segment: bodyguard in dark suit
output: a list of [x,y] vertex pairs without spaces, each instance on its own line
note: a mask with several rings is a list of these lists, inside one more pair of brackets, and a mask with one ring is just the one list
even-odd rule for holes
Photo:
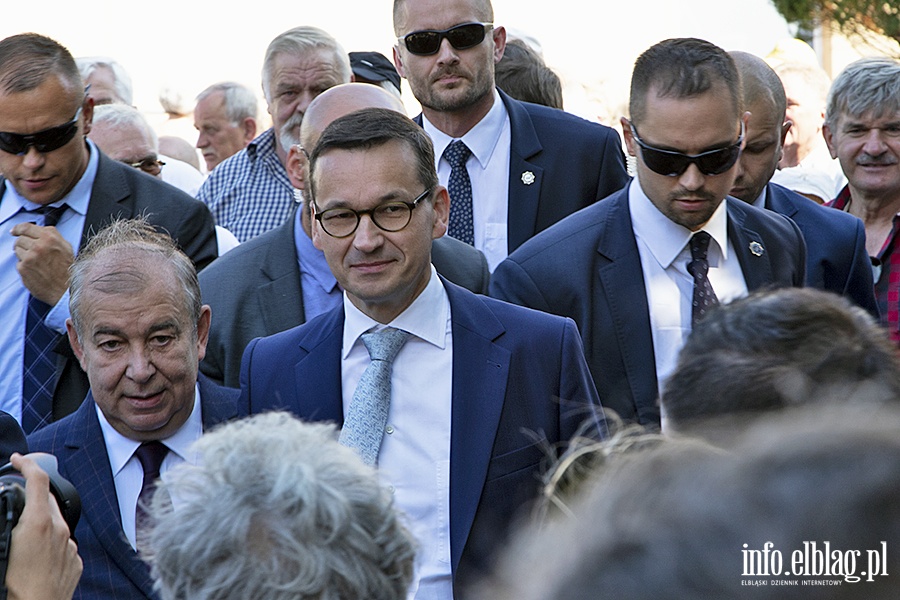
[[[287,156],[286,170],[300,202],[297,211],[286,223],[247,242],[230,252],[199,275],[204,300],[218,317],[211,324],[210,341],[201,370],[211,378],[230,387],[239,387],[240,362],[244,349],[253,338],[267,336],[299,325],[338,304],[342,295],[322,254],[309,240],[311,232],[309,205],[305,197],[308,168],[307,153],[312,150],[325,127],[336,118],[362,108],[379,107],[404,112],[403,105],[396,96],[377,86],[361,83],[349,83],[330,88],[315,98],[306,110],[301,128],[301,145],[292,145]],[[451,237],[445,236],[433,241],[432,260],[438,272],[452,282],[478,293],[487,294],[490,273],[483,253]],[[308,293],[312,302],[307,307],[304,300]],[[313,289],[304,289],[304,282]]]
[[99,232],[76,257],[71,278],[72,316],[66,323],[72,348],[89,378],[92,390],[76,412],[29,435],[31,450],[53,453],[59,460],[60,473],[74,484],[82,499],[82,515],[75,533],[85,568],[74,598],[94,599],[155,598],[148,567],[139,559],[135,549],[140,546],[141,514],[137,505],[148,500],[154,481],[174,465],[193,459],[189,447],[207,428],[225,420],[246,415],[237,403],[237,390],[222,388],[198,376],[198,364],[204,355],[210,322],[210,307],[201,305],[196,273],[189,259],[175,247],[173,241],[142,222],[122,220]]
[[879,313],[874,293],[872,266],[866,248],[865,228],[861,220],[849,214],[828,209],[786,188],[770,182],[783,153],[784,140],[792,125],[785,117],[787,102],[781,80],[765,61],[749,53],[735,51],[730,53],[741,76],[744,108],[751,113],[746,132],[747,145],[738,162],[738,171],[731,195],[757,207],[772,210],[789,218],[797,224],[803,234],[807,249],[806,285],[843,295],[878,318]]
[[80,245],[112,219],[145,215],[152,224],[172,234],[199,268],[216,258],[214,223],[208,210],[198,201],[125,165],[110,160],[84,139],[91,126],[94,102],[86,96],[83,81],[71,54],[55,41],[35,34],[23,34],[0,40],[0,76],[4,82],[0,94],[0,168],[5,178],[0,180],[0,229],[13,234],[4,241],[0,255],[0,302],[7,314],[0,332],[4,369],[0,370],[0,408],[20,418],[28,431],[74,410],[86,395],[86,380],[63,344],[55,354],[52,348],[65,330],[67,270]]
[[747,117],[740,107],[738,76],[732,59],[722,49],[701,40],[679,39],[658,43],[638,58],[632,79],[630,120],[622,119],[629,152],[637,156],[637,177],[627,188],[594,205],[577,212],[524,244],[494,271],[490,290],[495,297],[575,319],[583,338],[586,356],[603,405],[629,420],[652,425],[661,422],[657,399],[661,384],[674,367],[676,356],[693,323],[709,306],[766,286],[801,286],[804,278],[805,248],[798,226],[784,217],[725,198],[733,183]]
[[[620,189],[628,181],[620,139],[615,130],[554,109],[517,101],[494,87],[494,65],[503,55],[507,34],[502,26],[493,26],[493,12],[490,0],[394,0],[393,25],[398,42],[394,49],[395,66],[408,81],[424,112],[416,119],[434,140],[439,180],[451,190],[450,235],[472,243],[484,252],[492,269],[507,255],[531,237],[571,213]],[[460,142],[466,146],[459,172],[451,166]]]
[[[397,507],[406,511],[421,550],[415,579],[419,597],[466,597],[466,587],[488,570],[516,515],[538,494],[540,469],[547,449],[558,450],[587,422],[586,435],[599,435],[597,399],[573,321],[474,295],[438,276],[430,262],[431,241],[445,232],[449,208],[447,190],[437,183],[429,137],[407,117],[389,109],[365,109],[335,120],[324,132],[311,158],[312,198],[316,219],[312,235],[345,292],[343,304],[299,327],[251,342],[245,353],[241,372],[242,403],[254,412],[283,407],[305,419],[334,421],[342,426],[341,442],[356,449],[393,485]],[[400,340],[391,357],[382,355],[377,348],[390,340]],[[357,175],[363,167],[370,175],[363,180]]]

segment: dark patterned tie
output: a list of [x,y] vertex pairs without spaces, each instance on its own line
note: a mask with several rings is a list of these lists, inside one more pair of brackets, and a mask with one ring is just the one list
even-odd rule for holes
[[707,252],[711,237],[706,231],[699,231],[692,236],[690,244],[692,259],[687,265],[687,269],[694,279],[692,307],[692,328],[708,309],[718,304],[718,300],[708,278],[709,265],[707,258]]
[[[52,307],[29,294],[26,316],[23,361],[23,380],[22,425],[25,432],[29,433],[49,423],[52,417],[52,398],[56,380],[56,360],[53,351],[61,336],[44,324],[44,319]],[[30,212],[44,214],[43,226],[55,226],[68,206],[64,204],[58,207],[45,206]]]
[[143,478],[142,487],[138,497],[135,513],[135,521],[136,529],[139,530],[145,523],[147,515],[145,508],[150,502],[156,489],[157,482],[160,477],[160,471],[161,465],[170,449],[159,441],[143,442],[135,451],[134,455],[139,461],[143,469]]
[[379,332],[363,334],[362,339],[369,353],[371,361],[359,381],[350,404],[347,418],[344,423],[340,435],[339,442],[343,445],[356,449],[363,461],[372,466],[376,465],[390,406],[392,362],[410,334],[403,330],[387,328]]
[[451,143],[445,150],[443,155],[452,168],[448,184],[448,190],[451,200],[451,204],[448,235],[470,245],[474,245],[474,234],[472,196],[471,182],[467,171],[466,164],[472,152],[460,139]]

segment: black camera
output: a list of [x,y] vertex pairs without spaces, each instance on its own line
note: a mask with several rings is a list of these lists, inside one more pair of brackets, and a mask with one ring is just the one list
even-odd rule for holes
[[[0,548],[0,553],[4,557],[8,555],[8,539],[3,532],[10,532],[17,522],[25,506],[25,478],[10,463],[0,467],[0,537],[5,538],[5,548]],[[81,514],[81,502],[80,497],[74,486],[59,474],[56,456],[44,453],[33,453],[28,455],[49,475],[49,487],[58,504],[60,511],[70,530],[70,535],[74,538],[74,533]]]

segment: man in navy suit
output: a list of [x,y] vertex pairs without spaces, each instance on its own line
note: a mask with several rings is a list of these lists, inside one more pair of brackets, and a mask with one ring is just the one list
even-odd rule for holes
[[[0,154],[0,228],[4,233],[0,254],[0,304],[6,312],[0,327],[0,407],[19,419],[27,432],[74,411],[84,398],[89,386],[65,342],[67,272],[73,257],[92,234],[114,219],[145,215],[153,225],[173,236],[199,269],[216,259],[215,231],[211,213],[202,203],[170,186],[102,154],[85,136],[90,132],[94,101],[86,94],[82,78],[70,52],[54,40],[35,34],[20,34],[0,41]],[[47,312],[29,311],[51,337],[41,362],[23,356],[34,346],[26,346],[26,306],[34,306],[33,297]],[[44,369],[28,368],[36,362],[43,363]]]
[[[148,568],[138,557],[138,500],[161,473],[163,477],[168,469],[193,457],[188,448],[209,426],[247,413],[237,409],[237,390],[226,390],[198,377],[198,365],[206,350],[210,320],[210,307],[201,305],[195,267],[170,239],[140,220],[122,220],[99,232],[80,252],[72,268],[70,294],[71,318],[67,320],[69,340],[92,385],[90,393],[76,412],[29,435],[28,441],[32,451],[50,452],[58,458],[60,474],[73,483],[82,498],[82,514],[75,533],[85,568],[75,595],[75,599],[156,598]],[[146,449],[157,449],[159,464],[145,466],[141,459]]]
[[[493,26],[493,11],[490,0],[394,0],[393,21],[397,44],[394,48],[394,62],[400,74],[406,78],[423,111],[417,120],[434,140],[439,180],[451,190],[450,236],[465,240],[484,252],[491,269],[526,240],[566,216],[622,188],[628,181],[620,138],[613,129],[575,117],[560,110],[517,101],[495,88],[494,65],[502,58],[507,36],[503,26]],[[458,141],[465,145],[464,168],[456,175],[451,165],[451,153]],[[471,194],[457,194],[457,175],[467,181]]]
[[[392,486],[398,507],[406,512],[420,548],[414,586],[418,598],[464,597],[466,587],[488,569],[516,514],[539,493],[539,466],[584,426],[584,435],[600,435],[600,409],[573,321],[524,309],[471,293],[438,276],[430,261],[432,240],[445,234],[449,210],[448,191],[438,183],[431,140],[414,122],[396,111],[370,108],[334,120],[323,133],[310,159],[310,199],[314,212],[313,242],[321,249],[345,294],[342,305],[296,328],[248,344],[241,366],[242,403],[255,412],[282,407],[307,420],[334,421],[342,426],[342,439],[378,468]],[[401,340],[392,363],[375,349],[385,337]],[[369,383],[373,370],[388,368],[379,380],[391,388],[376,394]]]
[[660,425],[658,395],[693,324],[709,306],[766,286],[801,286],[804,280],[805,246],[798,227],[785,217],[725,198],[733,184],[748,117],[741,107],[739,77],[732,59],[719,47],[698,39],[664,40],[643,53],[636,62],[631,83],[630,119],[622,119],[628,151],[637,157],[637,178],[625,189],[561,221],[522,246],[497,268],[492,277],[492,296],[574,319],[581,333],[588,361],[605,409],[613,409],[622,419]]
[[729,53],[734,60],[741,78],[744,107],[751,114],[746,130],[746,145],[738,162],[737,174],[730,195],[759,208],[765,208],[791,218],[802,231],[807,248],[806,285],[843,295],[878,318],[879,312],[875,298],[872,268],[866,248],[865,230],[861,220],[849,214],[828,209],[786,188],[770,182],[783,152],[783,143],[793,123],[785,120],[786,96],[778,75],[764,60],[749,53],[733,51]]

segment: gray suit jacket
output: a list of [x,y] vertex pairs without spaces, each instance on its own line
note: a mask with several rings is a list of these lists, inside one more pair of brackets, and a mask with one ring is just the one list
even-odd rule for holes
[[[203,302],[212,308],[212,319],[209,342],[205,359],[201,363],[201,371],[215,381],[230,387],[238,387],[241,360],[244,349],[252,339],[277,333],[306,323],[297,253],[294,241],[295,218],[291,217],[283,225],[251,239],[224,255],[199,274]],[[490,273],[484,255],[473,247],[446,236],[434,241],[432,248],[432,261],[437,271],[450,281],[477,293],[487,294]]]

